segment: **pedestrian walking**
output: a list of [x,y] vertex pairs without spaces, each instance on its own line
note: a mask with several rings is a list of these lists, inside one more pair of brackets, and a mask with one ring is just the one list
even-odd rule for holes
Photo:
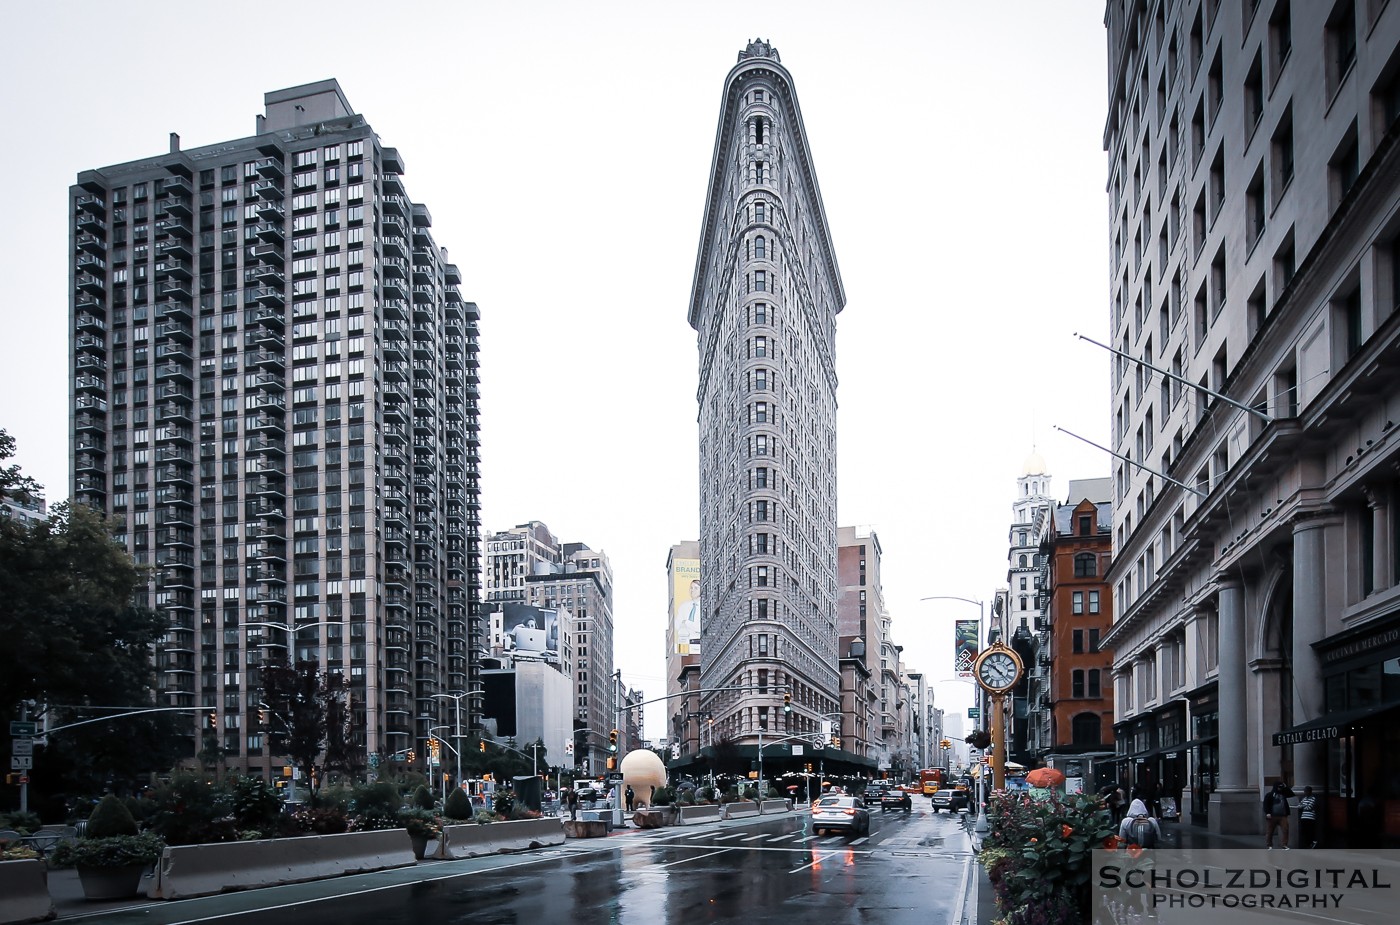
[[1266,848],[1273,849],[1274,832],[1280,832],[1282,850],[1289,850],[1289,827],[1291,807],[1288,800],[1296,795],[1284,782],[1279,780],[1264,798],[1263,804],[1266,820]]
[[1317,848],[1317,816],[1318,798],[1314,795],[1312,786],[1305,786],[1303,793],[1298,805],[1300,824],[1300,847],[1309,848]]
[[1156,819],[1152,817],[1145,801],[1139,798],[1133,800],[1119,828],[1119,837],[1122,841],[1144,848],[1155,848],[1161,837],[1160,826]]
[[567,804],[571,820],[576,820],[579,800],[577,789],[573,788],[567,792]]

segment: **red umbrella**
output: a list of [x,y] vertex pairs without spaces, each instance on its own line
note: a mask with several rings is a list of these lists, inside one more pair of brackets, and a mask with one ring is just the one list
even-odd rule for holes
[[1026,777],[1027,783],[1034,787],[1041,788],[1051,788],[1062,784],[1065,780],[1065,775],[1057,769],[1046,767],[1031,771]]

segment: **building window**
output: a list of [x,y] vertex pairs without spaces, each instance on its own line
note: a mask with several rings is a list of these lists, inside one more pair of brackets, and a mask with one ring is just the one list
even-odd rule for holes
[[1091,553],[1080,553],[1075,555],[1074,560],[1074,577],[1094,577],[1097,573],[1097,558],[1095,554]]
[[1091,698],[1098,698],[1102,696],[1101,681],[1101,669],[1092,669],[1088,671],[1088,696]]
[[1101,720],[1098,715],[1091,713],[1081,713],[1074,716],[1071,722],[1073,744],[1077,746],[1091,746],[1101,744]]
[[1079,535],[1084,536],[1092,535],[1092,524],[1093,518],[1089,515],[1079,515],[1078,520],[1078,531]]
[[1326,38],[1328,55],[1327,68],[1328,92],[1335,92],[1351,71],[1356,59],[1357,43],[1357,23],[1355,7],[1355,0],[1341,0],[1334,9],[1327,25]]
[[1072,615],[1082,615],[1084,612],[1084,592],[1075,590],[1072,594]]
[[1100,611],[1100,592],[1096,590],[1088,591],[1088,612],[1091,614],[1098,614]]
[[1085,671],[1081,669],[1077,669],[1072,672],[1071,679],[1071,697],[1078,699],[1082,699],[1085,695]]
[[754,255],[756,259],[766,259],[766,240],[764,236],[760,235],[754,239]]
[[1084,654],[1084,631],[1079,629],[1075,629],[1072,635],[1072,652],[1075,654]]

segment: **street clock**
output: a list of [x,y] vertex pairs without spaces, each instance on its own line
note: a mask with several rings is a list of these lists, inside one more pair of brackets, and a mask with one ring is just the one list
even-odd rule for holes
[[979,685],[990,693],[997,695],[1003,694],[1012,688],[1020,678],[1023,671],[1023,663],[1015,651],[998,641],[980,654],[974,664],[973,671]]

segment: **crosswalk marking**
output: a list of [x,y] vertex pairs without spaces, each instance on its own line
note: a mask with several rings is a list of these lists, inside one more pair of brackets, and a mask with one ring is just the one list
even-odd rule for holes
[[760,839],[769,839],[770,837],[765,833],[761,833],[749,837],[743,838],[742,841],[747,842],[754,841]]

